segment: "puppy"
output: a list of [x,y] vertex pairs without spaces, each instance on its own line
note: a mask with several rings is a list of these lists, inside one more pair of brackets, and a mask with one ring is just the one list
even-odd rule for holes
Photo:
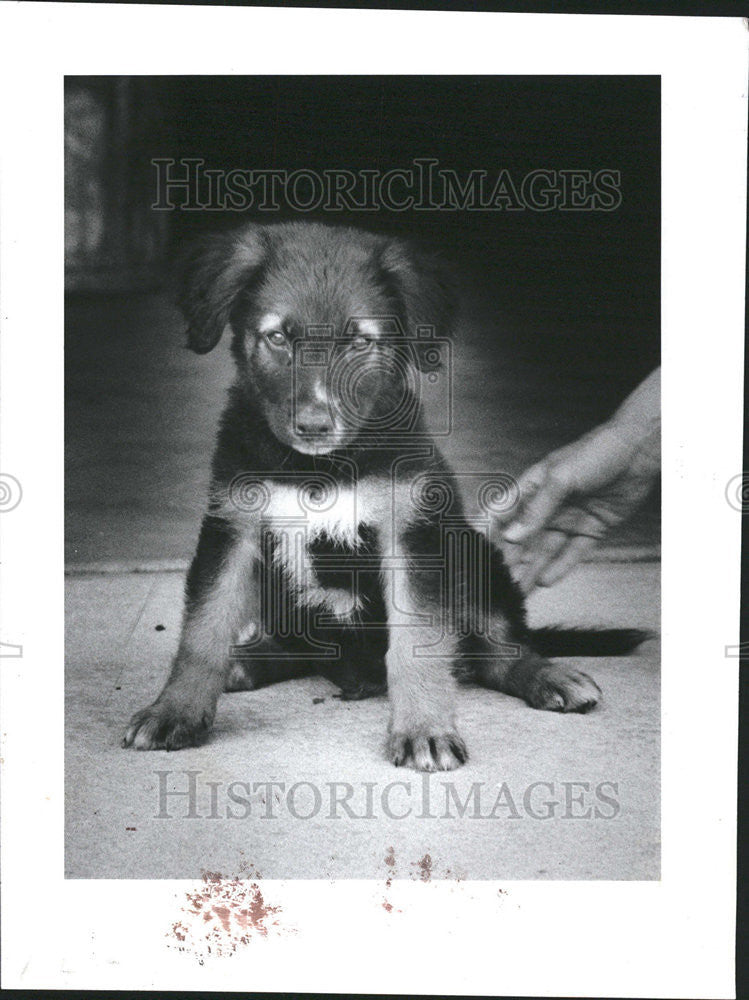
[[338,684],[346,698],[361,698],[387,690],[391,706],[386,753],[392,763],[429,771],[456,769],[469,756],[455,719],[456,683],[469,680],[520,698],[538,709],[583,712],[595,706],[601,692],[591,677],[569,666],[550,663],[543,654],[628,653],[644,636],[635,630],[607,630],[596,634],[527,629],[523,600],[496,548],[466,520],[457,481],[425,429],[421,395],[424,380],[439,378],[440,354],[447,354],[452,297],[440,267],[394,238],[319,224],[287,223],[263,226],[253,224],[206,241],[189,259],[181,295],[189,346],[200,355],[209,352],[228,330],[238,374],[221,421],[208,508],[187,580],[184,622],[178,650],[166,684],[155,702],[133,716],[122,743],[124,747],[177,749],[198,744],[210,729],[222,691],[250,689],[307,672],[321,673]]

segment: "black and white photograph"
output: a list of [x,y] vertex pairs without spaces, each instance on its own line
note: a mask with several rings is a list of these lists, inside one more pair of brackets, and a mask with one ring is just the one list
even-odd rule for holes
[[[741,18],[19,2],[0,11],[0,153],[0,591],[0,737],[4,986],[13,988],[420,995],[734,996],[741,535],[747,508],[742,438],[745,311],[747,33]],[[40,899],[53,934],[38,935]]]
[[660,83],[657,77],[236,77],[68,77],[65,90],[66,216],[66,498],[67,871],[70,877],[173,878],[257,871],[268,878],[657,879],[659,874]]

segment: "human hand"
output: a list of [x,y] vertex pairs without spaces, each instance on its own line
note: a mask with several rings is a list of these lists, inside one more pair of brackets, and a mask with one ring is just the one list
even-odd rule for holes
[[553,452],[524,472],[518,481],[519,500],[513,509],[497,517],[495,526],[506,557],[522,590],[528,594],[536,585],[549,586],[558,581],[593,548],[605,533],[628,518],[647,496],[659,471],[659,423],[657,419],[644,425],[615,417],[576,441]]

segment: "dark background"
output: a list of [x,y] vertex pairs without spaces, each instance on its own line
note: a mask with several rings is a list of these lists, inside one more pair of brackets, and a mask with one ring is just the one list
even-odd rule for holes
[[[447,211],[309,212],[248,213],[262,221],[318,218],[413,237],[441,252],[451,263],[462,292],[462,318],[455,341],[455,430],[443,450],[462,469],[517,472],[553,447],[573,439],[606,416],[660,360],[660,80],[656,77],[319,77],[68,78],[66,86],[66,323],[67,557],[70,562],[188,559],[202,505],[216,420],[231,373],[226,344],[202,360],[182,350],[181,323],[164,292],[164,277],[175,250],[197,233],[242,222],[236,211],[156,212],[155,157],[200,157],[213,169],[408,169],[416,157],[433,157],[462,176],[482,168],[492,177],[505,167],[518,185],[530,170],[620,170],[622,202],[615,211]],[[658,540],[658,505],[656,500],[609,543],[652,547]]]

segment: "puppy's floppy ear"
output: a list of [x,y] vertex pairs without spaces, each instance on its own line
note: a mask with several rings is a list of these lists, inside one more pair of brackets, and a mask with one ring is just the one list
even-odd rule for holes
[[216,345],[230,320],[233,307],[243,287],[257,275],[267,256],[267,246],[262,229],[254,224],[233,232],[206,237],[193,244],[184,255],[179,265],[176,291],[178,304],[187,322],[187,346],[200,355],[207,353]]
[[[416,251],[398,239],[388,240],[381,253],[380,263],[388,289],[401,307],[403,318],[407,325],[406,335],[413,337],[418,326],[434,327],[435,336],[444,337],[451,333],[456,303],[455,291],[444,264],[433,255]],[[418,352],[419,367],[423,369],[422,352]],[[429,363],[425,366],[431,370],[435,366]]]

